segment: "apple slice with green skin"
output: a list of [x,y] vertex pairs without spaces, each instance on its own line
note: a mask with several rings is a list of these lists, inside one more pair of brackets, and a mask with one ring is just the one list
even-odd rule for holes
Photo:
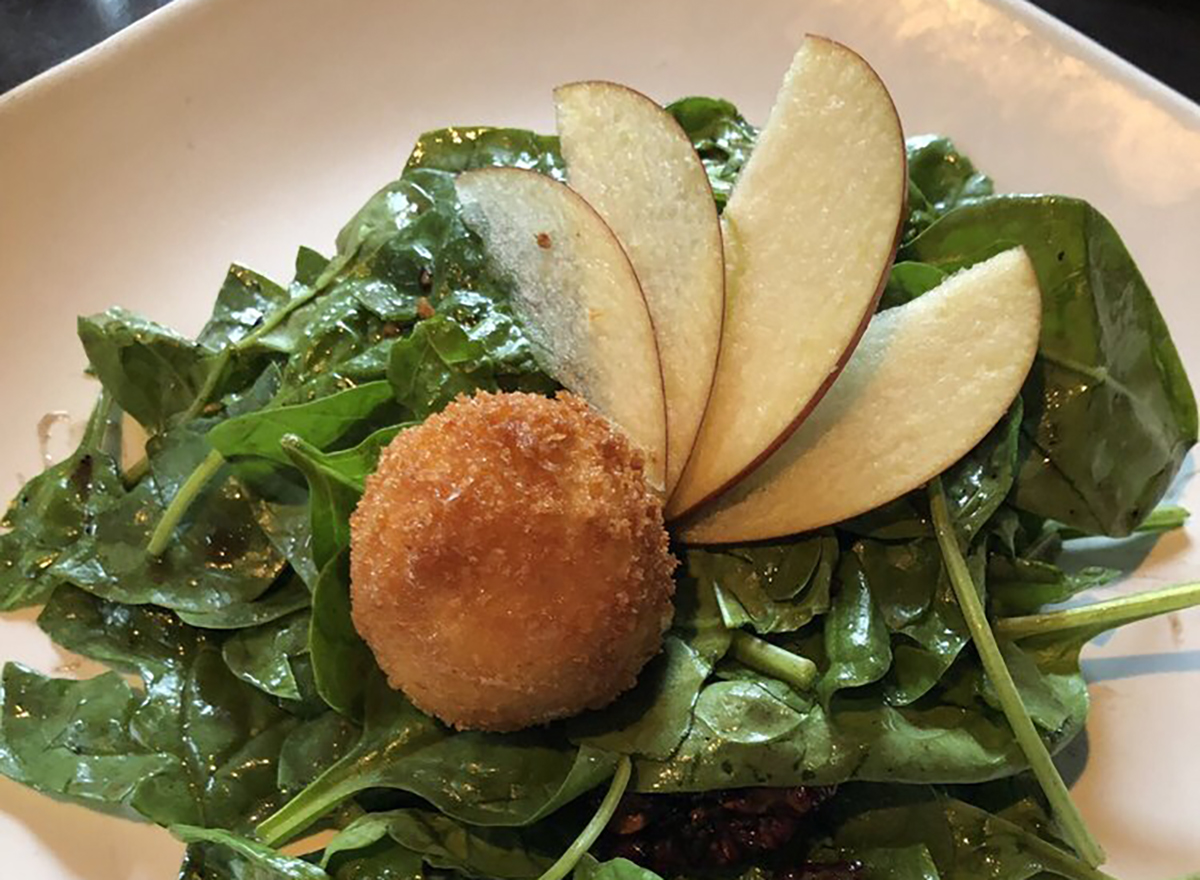
[[489,168],[462,173],[455,183],[467,224],[482,236],[489,258],[514,283],[513,306],[543,367],[567,389],[579,395],[625,431],[647,454],[647,480],[662,488],[667,464],[665,395],[654,328],[637,277],[619,241],[597,213],[580,195],[553,179],[531,171],[511,168]]
[[720,224],[707,174],[692,144],[676,119],[648,97],[624,86],[607,82],[580,82],[555,89],[558,128],[570,186],[595,208],[622,244],[639,279],[656,331],[666,397],[668,446],[666,492],[672,492],[692,449],[710,395],[720,341],[724,310],[724,265]]
[[768,457],[800,425],[831,386],[869,322],[886,279],[900,233],[907,190],[905,147],[900,123],[887,90],[869,65],[850,49],[828,40],[809,36],[798,50],[751,156],[740,175],[723,214],[727,284],[727,311],[713,392],[692,456],[668,505],[668,515],[678,517],[722,492]]
[[1042,309],[1040,292],[1033,268],[1023,248],[1005,252],[950,277],[933,290],[904,305],[881,313],[874,319],[845,370],[814,412],[777,452],[747,478],[710,504],[681,533],[689,543],[728,543],[773,538],[814,529],[866,512],[921,486],[965,455],[1003,416],[1020,390],[1037,351]]

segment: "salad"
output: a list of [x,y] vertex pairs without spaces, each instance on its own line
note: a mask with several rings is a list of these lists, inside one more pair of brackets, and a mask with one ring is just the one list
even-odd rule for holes
[[[721,99],[689,97],[663,108],[621,85],[581,82],[557,90],[559,136],[493,127],[449,128],[422,135],[404,168],[342,228],[332,258],[302,247],[287,286],[234,265],[195,340],[119,308],[79,320],[78,332],[101,390],[78,450],[30,481],[10,504],[0,535],[0,611],[43,605],[37,623],[58,645],[112,668],[94,679],[57,678],[8,662],[0,679],[0,774],[58,798],[161,825],[188,845],[180,878],[601,880],[923,878],[1104,878],[1103,857],[1050,758],[1085,728],[1089,698],[1078,660],[1083,645],[1106,630],[1200,603],[1200,584],[1061,607],[1122,571],[1057,566],[1065,542],[1178,529],[1188,512],[1161,503],[1198,433],[1196,400],[1160,312],[1116,230],[1088,203],[1061,195],[1004,195],[944,136],[904,137],[885,86],[849,48],[811,36],[801,47],[762,130]],[[123,459],[120,438],[132,419],[147,433],[144,456]]]

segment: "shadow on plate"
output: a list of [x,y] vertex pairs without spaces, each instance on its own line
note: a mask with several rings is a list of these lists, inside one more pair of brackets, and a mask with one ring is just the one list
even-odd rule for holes
[[1102,566],[1128,572],[1135,572],[1148,561],[1159,563],[1187,553],[1193,550],[1188,535],[1182,529],[1161,535],[1145,534],[1118,539],[1100,538],[1085,538],[1068,542],[1058,562],[1064,569],[1074,572],[1088,566]]
[[1084,659],[1082,663],[1082,667],[1085,679],[1091,684],[1106,682],[1153,674],[1166,673],[1193,672],[1200,671],[1200,649],[1165,653],[1158,653]]
[[1072,788],[1082,775],[1086,767],[1090,751],[1086,727],[1083,731],[1054,757],[1054,762],[1067,786]]

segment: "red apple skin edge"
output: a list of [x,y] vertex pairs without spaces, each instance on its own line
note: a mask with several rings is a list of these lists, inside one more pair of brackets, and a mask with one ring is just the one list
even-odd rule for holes
[[[840,375],[841,371],[852,356],[876,311],[887,282],[900,242],[908,212],[907,207],[908,183],[906,151],[902,156],[900,183],[900,210],[891,248],[891,257],[883,268],[875,292],[869,301],[860,322],[834,367],[815,393],[783,431],[739,473],[689,507],[671,517],[671,523],[686,523],[702,512],[703,508],[739,482],[763,463],[781,447],[816,407]],[[818,35],[806,34],[806,38],[820,41],[838,46],[856,56],[882,82],[872,66],[856,52],[840,42]],[[903,140],[903,127],[895,104],[885,86],[887,96]]]
[[[690,144],[691,140],[687,133],[677,119],[661,105],[645,94],[626,85],[606,80],[585,80],[567,84],[568,85],[599,85],[613,87],[626,91],[651,104],[660,108],[669,119],[682,139]],[[723,227],[718,216],[716,226],[716,233],[717,241],[720,246],[720,259],[722,268],[721,279],[721,301],[720,320],[717,329],[717,337],[719,341],[723,337],[728,301],[728,290],[725,278],[724,237]],[[721,347],[718,342],[717,352],[709,378],[708,389],[704,410],[706,414],[715,389],[715,378],[720,365],[721,353]],[[684,461],[683,468],[685,469],[695,447],[700,431],[696,431],[690,451]],[[715,204],[715,197],[706,171],[704,175],[704,180],[710,196]],[[651,325],[657,342],[657,329],[653,313],[649,310],[647,302],[647,309],[650,314]],[[692,151],[703,169],[703,161],[693,146]],[[667,424],[668,438],[671,430],[669,410],[668,408]],[[865,330],[865,326],[856,334],[861,335]],[[624,245],[617,236],[618,242],[624,250]],[[882,294],[882,286],[876,298]],[[703,413],[699,424],[703,425]],[[568,186],[570,180],[568,167]],[[664,396],[665,394],[665,376],[664,378]],[[789,427],[789,433],[795,429]],[[565,85],[555,89],[556,92]],[[905,164],[905,172],[907,181],[907,173]],[[904,191],[907,195],[907,185]],[[645,294],[643,290],[643,298],[645,301]],[[660,357],[660,373],[661,369],[661,355]],[[667,463],[664,459],[664,468]],[[897,236],[897,244],[899,235],[898,231]],[[706,501],[715,496],[710,496]],[[884,278],[886,283],[887,274]]]

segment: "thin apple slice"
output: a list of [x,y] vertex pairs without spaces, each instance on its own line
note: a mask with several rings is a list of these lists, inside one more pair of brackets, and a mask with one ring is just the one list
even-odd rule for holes
[[998,422],[1020,390],[1036,354],[1041,322],[1041,297],[1033,267],[1023,249],[1017,247],[959,273],[916,300],[876,316],[848,365],[812,415],[769,460],[715,502],[682,532],[690,543],[726,543],[772,538],[818,528],[863,513],[915,489],[961,458]]
[[607,82],[580,82],[555,89],[558,128],[570,186],[592,205],[623,244],[640,282],[655,327],[666,395],[668,444],[666,490],[670,495],[692,450],[710,394],[720,341],[724,309],[724,267],[720,224],[707,174],[687,135],[672,115],[649,98],[624,86]]
[[866,62],[848,48],[822,38],[808,37],[797,53],[766,124],[724,210],[727,310],[713,393],[693,452],[666,512],[678,517],[729,487],[765,459],[795,430],[833,383],[873,313],[894,254],[904,212],[907,187],[904,141],[899,121],[886,88]]
[[652,322],[636,275],[618,240],[591,206],[567,186],[536,172],[510,168],[490,168],[462,173],[456,181],[465,221],[483,237],[489,257],[515,284],[513,304],[541,364],[556,379],[622,428],[647,454],[647,478],[653,486],[662,487],[666,468],[666,418],[662,376]]

